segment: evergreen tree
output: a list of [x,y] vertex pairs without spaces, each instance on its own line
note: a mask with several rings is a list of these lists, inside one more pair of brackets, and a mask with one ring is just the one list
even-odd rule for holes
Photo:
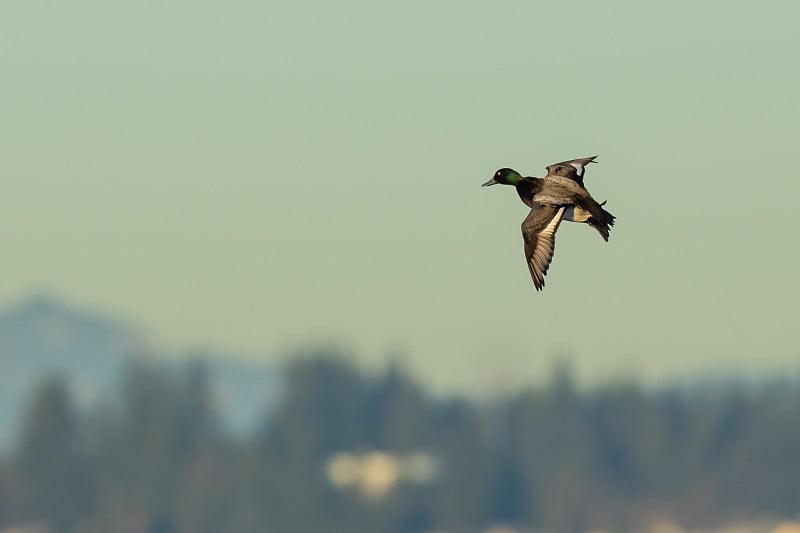
[[21,441],[16,454],[17,477],[22,484],[24,493],[34,517],[46,521],[55,533],[69,532],[81,520],[89,517],[93,507],[92,473],[81,446],[78,423],[66,385],[60,380],[50,377],[35,392],[24,422]]

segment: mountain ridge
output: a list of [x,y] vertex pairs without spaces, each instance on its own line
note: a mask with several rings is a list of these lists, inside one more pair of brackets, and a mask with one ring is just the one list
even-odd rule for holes
[[[7,450],[14,445],[28,403],[36,386],[47,376],[57,376],[65,380],[79,409],[91,409],[101,400],[115,396],[123,366],[138,359],[146,359],[151,363],[170,366],[184,362],[191,356],[187,353],[172,353],[158,345],[155,337],[134,322],[121,319],[103,311],[77,307],[50,294],[39,293],[0,308],[0,419],[8,422],[0,425],[0,450]],[[234,436],[243,436],[254,430],[277,399],[280,391],[281,373],[277,365],[266,361],[249,360],[221,351],[201,352],[208,367],[211,387],[217,402],[216,407],[224,427]]]

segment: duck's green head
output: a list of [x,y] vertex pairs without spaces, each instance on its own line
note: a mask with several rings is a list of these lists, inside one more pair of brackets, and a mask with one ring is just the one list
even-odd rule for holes
[[523,178],[518,172],[510,168],[502,168],[497,170],[493,177],[481,186],[488,186],[496,184],[515,185],[519,183]]

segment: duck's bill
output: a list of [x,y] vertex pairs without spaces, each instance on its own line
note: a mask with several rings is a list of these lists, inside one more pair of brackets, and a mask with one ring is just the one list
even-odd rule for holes
[[482,187],[489,186],[499,183],[493,178],[482,184]]

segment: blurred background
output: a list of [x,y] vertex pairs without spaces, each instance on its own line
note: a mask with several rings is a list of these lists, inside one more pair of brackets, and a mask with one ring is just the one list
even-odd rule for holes
[[[0,176],[0,244],[0,533],[187,532],[610,533],[708,531],[787,533],[800,531],[800,346],[797,334],[800,258],[793,211],[800,191],[796,162],[800,119],[800,64],[797,2],[508,2],[469,5],[449,0],[382,5],[356,0],[317,2],[75,0],[71,2],[4,2],[0,8]],[[499,166],[540,177],[549,163],[598,154],[586,177],[587,188],[619,218],[608,244],[580,224],[562,224],[545,291],[536,294],[525,265],[519,226],[528,211],[509,187],[480,188]]]

